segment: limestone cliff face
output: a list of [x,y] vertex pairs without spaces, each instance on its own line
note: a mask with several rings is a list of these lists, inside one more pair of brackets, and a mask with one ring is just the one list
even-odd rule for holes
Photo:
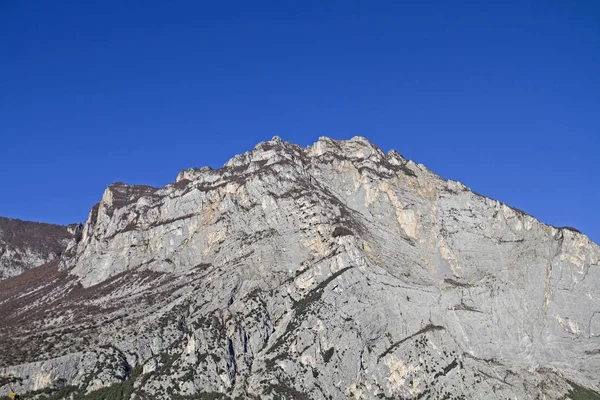
[[10,290],[0,294],[0,315],[16,328],[0,332],[4,347],[16,350],[0,355],[1,374],[23,379],[16,383],[23,391],[55,387],[55,393],[76,398],[114,383],[134,392],[138,398],[201,398],[211,396],[254,398],[321,399],[424,398],[439,399],[574,398],[600,390],[600,248],[579,232],[554,228],[502,203],[474,193],[459,182],[447,181],[392,150],[386,154],[359,136],[346,142],[324,138],[305,149],[276,138],[232,159],[219,171],[208,168],[183,170],[174,183],[161,188],[112,184],[90,214],[78,238],[72,240],[59,262],[8,280]]
[[0,280],[13,276],[18,275],[28,269],[42,265],[59,257],[77,230],[77,225],[65,226],[23,221],[15,219],[0,217]]

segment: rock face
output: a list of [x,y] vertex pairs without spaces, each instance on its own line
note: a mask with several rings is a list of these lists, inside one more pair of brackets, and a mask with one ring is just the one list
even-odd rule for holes
[[536,399],[595,398],[600,388],[600,248],[580,232],[548,226],[518,210],[473,192],[460,183],[443,179],[392,150],[386,154],[360,136],[344,142],[324,138],[305,149],[276,138],[230,160],[219,171],[208,168],[183,170],[174,183],[161,188],[115,184],[108,187],[76,238],[72,239],[61,259],[7,280],[0,296],[1,337],[0,373],[22,392],[45,389],[51,398],[84,398],[86,393],[113,398],[160,399],[193,398],[316,399]]
[[34,222],[30,222],[0,217],[0,280],[19,274],[30,268],[36,267],[58,258],[65,248],[77,229],[77,225],[63,226]]

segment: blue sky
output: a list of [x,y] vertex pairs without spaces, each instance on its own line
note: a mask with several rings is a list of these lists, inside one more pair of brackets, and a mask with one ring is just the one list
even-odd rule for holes
[[306,146],[322,135],[340,139],[363,135],[386,151],[392,148],[446,177],[462,181],[476,191],[526,211],[546,223],[573,226],[600,242],[600,165],[600,1],[401,2],[333,1],[263,2],[45,1],[0,1],[0,216],[67,224],[84,219],[107,185],[116,181],[161,186],[174,180],[179,170],[193,166],[220,166],[229,158],[275,136]]

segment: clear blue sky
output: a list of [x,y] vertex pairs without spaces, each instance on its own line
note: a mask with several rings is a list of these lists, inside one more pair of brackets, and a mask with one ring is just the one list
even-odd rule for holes
[[179,170],[193,166],[221,166],[228,158],[274,136],[306,146],[323,134],[340,140],[361,134],[386,151],[392,148],[448,178],[460,180],[478,192],[515,206],[550,224],[574,226],[600,242],[600,1],[441,1],[437,2],[367,1],[277,1],[271,2],[239,1],[0,1],[0,216],[60,223],[83,221],[108,184],[115,181],[161,186],[174,180]]

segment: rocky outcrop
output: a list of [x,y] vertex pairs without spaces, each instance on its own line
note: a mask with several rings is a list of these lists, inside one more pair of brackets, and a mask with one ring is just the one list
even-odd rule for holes
[[59,262],[5,281],[12,289],[0,295],[0,315],[14,327],[0,332],[7,354],[0,355],[1,374],[21,379],[14,384],[23,392],[40,389],[77,398],[95,390],[120,390],[144,398],[370,399],[374,398],[435,399],[575,398],[600,391],[600,248],[578,231],[551,227],[520,211],[473,192],[459,182],[447,181],[392,150],[386,154],[362,137],[344,141],[322,138],[308,149],[274,139],[230,160],[222,169],[190,169],[180,172],[175,183],[159,188],[112,184],[90,214],[77,241],[73,239]]
[[71,238],[75,235],[78,228],[77,224],[65,226],[34,222],[30,222],[0,217],[0,280],[17,275],[28,269],[38,266],[58,258],[65,249]]

